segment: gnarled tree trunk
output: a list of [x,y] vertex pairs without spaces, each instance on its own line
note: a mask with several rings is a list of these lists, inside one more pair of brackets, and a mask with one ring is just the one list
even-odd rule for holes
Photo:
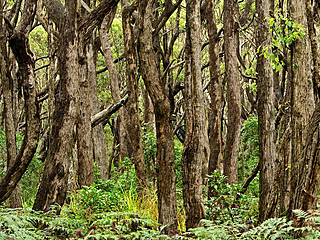
[[71,0],[66,3],[65,9],[66,13],[59,40],[60,46],[58,53],[60,75],[60,79],[55,91],[55,107],[53,115],[52,128],[50,135],[49,143],[48,156],[45,162],[45,166],[42,179],[33,208],[37,210],[49,211],[51,205],[56,204],[62,206],[65,200],[67,193],[67,188],[70,160],[71,155],[72,157],[73,135],[74,127],[78,113],[79,70],[78,45],[79,38],[76,34],[76,17],[77,1]]
[[[0,181],[0,203],[8,199],[12,192],[13,192],[22,176],[25,172],[33,157],[36,151],[40,134],[40,107],[37,100],[36,85],[36,76],[34,70],[34,61],[31,52],[28,39],[28,30],[31,26],[34,18],[37,1],[34,0],[24,1],[24,7],[19,25],[13,31],[9,40],[9,44],[14,54],[19,66],[19,72],[23,81],[22,87],[23,87],[24,104],[25,112],[26,128],[22,145],[14,162],[7,170],[7,171]],[[2,21],[2,17],[0,17],[0,21]]]

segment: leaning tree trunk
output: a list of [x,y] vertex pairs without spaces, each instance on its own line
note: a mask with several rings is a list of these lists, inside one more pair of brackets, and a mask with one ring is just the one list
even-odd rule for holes
[[[15,113],[16,115],[14,100],[15,102],[14,86],[13,79],[9,71],[9,61],[7,49],[6,32],[3,23],[3,18],[2,14],[4,9],[0,9],[0,57],[0,66],[1,70],[0,72],[2,88],[3,102],[4,107],[3,111],[3,115],[5,128],[6,139],[7,161],[7,168],[12,167],[15,161],[17,153],[16,142]],[[16,188],[12,193],[9,199],[9,206],[13,208],[18,208],[22,207],[22,203],[21,199],[20,188],[18,184]],[[0,0],[0,8],[3,6],[3,2]]]
[[[216,170],[220,170],[220,166],[223,162],[223,147],[222,124],[223,98],[223,84],[222,79],[220,76],[219,46],[217,29],[214,11],[215,7],[214,0],[207,0],[206,18],[208,26],[209,46],[209,60],[210,80],[209,91],[211,102],[210,101],[209,120],[209,132],[210,154],[208,172],[210,174]],[[209,186],[208,196],[212,197],[214,193],[214,189]]]
[[[314,110],[315,106],[313,89],[312,70],[311,45],[308,36],[295,41],[293,46],[292,61],[293,80],[292,89],[292,101],[291,99],[292,115],[291,125],[292,131],[292,170],[290,182],[290,200],[288,216],[292,216],[292,210],[299,208],[300,209],[304,206],[310,205],[303,202],[305,195],[311,195],[308,197],[312,198],[312,192],[307,192],[311,189],[305,189],[304,186],[310,184],[302,181],[307,177],[311,178],[306,181],[313,180],[317,176],[308,175],[314,171],[317,173],[318,169],[310,169],[315,166],[312,163],[307,165],[303,156],[304,148],[308,143],[309,134],[306,130]],[[303,1],[291,0],[289,4],[290,13],[294,22],[300,24],[307,29],[307,23],[306,6]],[[308,144],[312,144],[314,140],[310,140]],[[310,161],[317,160],[318,159],[310,159]],[[317,137],[317,134],[312,137]]]
[[177,209],[176,188],[174,156],[174,137],[173,128],[171,120],[171,109],[168,92],[161,80],[160,71],[158,68],[157,56],[153,47],[153,29],[152,22],[154,10],[152,1],[143,0],[145,1],[139,1],[138,9],[139,15],[139,25],[138,48],[139,59],[142,76],[148,92],[151,98],[154,107],[156,126],[157,148],[157,187],[158,201],[159,223],[167,227],[163,230],[166,232],[176,231],[177,227]]
[[223,23],[224,27],[224,41],[225,69],[226,67],[225,76],[227,87],[227,104],[228,108],[227,113],[227,130],[226,143],[224,155],[224,175],[227,176],[230,183],[238,183],[238,156],[240,139],[241,119],[241,108],[240,85],[240,80],[238,64],[237,52],[239,41],[239,23],[237,22],[238,8],[238,2],[233,0],[224,0],[224,19]]
[[207,163],[209,158],[210,151],[209,147],[208,130],[208,126],[205,108],[205,97],[203,91],[201,72],[201,31],[200,0],[189,0],[187,3],[186,37],[185,58],[185,95],[186,135],[182,157],[183,169],[183,192],[184,206],[186,213],[186,229],[197,227],[200,225],[200,220],[204,218],[205,214],[202,192],[202,185],[203,181],[202,174],[202,170],[203,162]]
[[[276,215],[278,194],[276,175],[278,168],[275,151],[275,141],[274,137],[275,131],[275,110],[274,103],[275,99],[274,92],[274,76],[271,61],[265,58],[263,54],[259,54],[257,62],[257,86],[258,90],[257,94],[258,104],[258,120],[259,142],[259,148],[260,154],[259,158],[260,164],[260,186],[259,209],[259,221],[262,222]],[[256,40],[258,48],[270,47],[272,44],[272,37],[269,30],[268,18],[272,12],[272,0],[264,1],[260,0],[256,0],[257,25],[256,26]]]

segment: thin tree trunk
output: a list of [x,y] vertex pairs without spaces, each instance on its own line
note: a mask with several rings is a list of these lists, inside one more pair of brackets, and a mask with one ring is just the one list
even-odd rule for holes
[[[111,90],[112,97],[115,102],[120,101],[121,97],[121,92],[120,87],[121,79],[120,75],[117,70],[112,53],[110,41],[108,32],[112,21],[114,19],[116,8],[113,11],[112,16],[107,16],[104,20],[100,29],[101,48],[103,50],[106,63],[107,68],[108,66],[109,75]],[[128,114],[125,107],[119,110],[117,119],[119,128],[115,128],[116,133],[119,137],[120,157],[122,159],[129,157],[130,153],[128,148],[130,144],[127,127],[128,118]]]
[[202,192],[202,186],[203,182],[202,173],[206,172],[202,166],[208,162],[210,152],[208,134],[208,126],[205,108],[205,97],[203,91],[201,72],[201,31],[200,0],[189,0],[187,3],[186,39],[185,56],[185,99],[186,107],[185,111],[186,115],[186,135],[182,159],[183,165],[183,196],[187,219],[186,224],[187,229],[200,226],[200,220],[204,218],[205,214]]
[[225,0],[224,3],[224,40],[225,64],[226,68],[225,77],[227,85],[227,104],[228,108],[227,113],[227,130],[226,143],[224,155],[224,175],[228,177],[228,183],[238,183],[238,156],[240,139],[241,119],[241,107],[240,84],[240,79],[238,65],[238,59],[237,54],[239,34],[239,24],[237,19],[238,9],[238,2],[233,0]]
[[[106,145],[104,141],[104,129],[102,124],[100,124],[93,128],[92,129],[93,151],[94,156],[94,160],[99,167],[100,175],[101,180],[107,180],[108,170],[106,151]],[[98,98],[97,91],[97,86],[96,63],[96,56],[93,44],[89,44],[87,54],[88,74],[90,89],[89,96],[89,101],[91,101],[92,115],[96,114],[100,111]]]
[[146,128],[155,132],[155,121],[154,110],[152,102],[147,90],[145,89],[144,88],[143,95],[144,113],[144,123],[147,124]]
[[[208,173],[211,174],[216,170],[219,170],[219,165],[221,165],[223,161],[223,147],[222,124],[223,96],[223,86],[222,79],[219,75],[220,71],[219,52],[218,37],[217,29],[214,11],[215,7],[215,4],[213,0],[207,0],[206,18],[208,26],[209,44],[209,61],[210,79],[209,92],[211,100],[209,114],[209,133],[210,153]],[[210,198],[214,194],[214,190],[209,187],[208,195]]]
[[90,93],[91,83],[88,67],[88,59],[87,57],[90,50],[89,48],[93,45],[89,43],[88,45],[84,47],[84,51],[85,61],[79,65],[80,69],[80,73],[79,75],[80,79],[79,92],[79,108],[80,106],[79,114],[77,118],[76,135],[77,142],[78,172],[78,181],[79,187],[87,186],[91,185],[94,181],[94,157],[93,153],[92,132],[91,123],[92,107],[91,102],[89,98],[91,97]]

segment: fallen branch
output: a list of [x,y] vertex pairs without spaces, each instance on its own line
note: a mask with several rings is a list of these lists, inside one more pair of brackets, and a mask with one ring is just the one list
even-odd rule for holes
[[127,103],[129,95],[127,93],[120,101],[116,103],[111,105],[107,108],[91,117],[91,127],[93,128],[99,124],[103,122],[112,116],[112,114],[116,112],[123,106]]

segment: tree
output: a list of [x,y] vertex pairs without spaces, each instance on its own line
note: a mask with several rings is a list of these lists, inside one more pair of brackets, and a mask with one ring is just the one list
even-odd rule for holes
[[128,102],[125,107],[126,123],[126,134],[128,138],[128,144],[127,148],[129,153],[128,157],[132,159],[132,160],[135,165],[136,174],[137,176],[138,190],[141,194],[144,189],[148,187],[148,181],[145,164],[142,141],[141,125],[140,121],[138,96],[139,94],[139,85],[137,73],[136,71],[137,67],[137,59],[135,43],[135,37],[134,30],[130,23],[131,19],[130,16],[132,5],[126,0],[122,0],[121,5],[123,9],[122,12],[122,24],[124,37],[124,41],[126,61],[126,82],[127,90],[130,94]]
[[[210,107],[208,121],[209,119],[209,136],[210,156],[209,160],[208,173],[211,174],[214,170],[219,170],[219,166],[223,163],[223,139],[222,132],[223,128],[222,123],[224,98],[223,95],[223,84],[222,79],[220,76],[219,46],[218,32],[214,13],[215,5],[214,1],[208,0],[206,3],[206,16],[209,41],[209,62],[210,78],[210,82],[208,90],[210,95]],[[214,190],[209,188],[209,198],[214,194]]]
[[76,17],[77,1],[67,1],[65,8],[65,13],[60,34],[60,46],[58,54],[60,79],[55,91],[55,106],[53,116],[52,129],[50,135],[48,154],[46,161],[42,179],[33,208],[36,210],[41,210],[48,211],[53,204],[63,205],[67,194],[67,185],[71,154],[72,150],[72,137],[77,116],[79,109],[78,105],[79,77],[79,60],[78,55],[79,39],[76,22]]
[[227,113],[227,130],[226,143],[224,151],[224,175],[227,176],[230,183],[238,183],[238,157],[240,137],[241,121],[241,109],[240,86],[240,79],[238,65],[238,59],[237,50],[239,46],[239,37],[238,6],[238,2],[231,0],[225,0],[223,9],[224,13],[224,18],[223,22],[224,30],[224,42],[225,74],[225,78],[227,85],[227,104],[228,108]]
[[[10,62],[8,53],[7,48],[7,43],[6,39],[7,33],[3,24],[3,9],[1,9],[0,26],[0,33],[1,37],[0,46],[0,57],[1,79],[3,98],[3,114],[5,126],[6,139],[7,161],[7,169],[13,166],[16,159],[17,152],[16,141],[16,121],[15,116],[16,112],[15,95],[15,87],[14,80],[10,73]],[[22,204],[19,184],[16,188],[11,194],[9,203],[11,207],[16,208],[22,207]],[[0,7],[3,8],[3,4],[4,3],[0,2]]]
[[201,219],[205,218],[205,212],[203,203],[202,188],[203,181],[202,174],[206,175],[207,173],[209,156],[210,152],[208,134],[208,125],[205,108],[205,99],[203,91],[201,72],[201,31],[200,0],[194,1],[187,1],[186,30],[185,59],[185,97],[186,129],[186,135],[182,159],[183,163],[183,191],[184,205],[187,217],[186,224],[186,228],[198,227]]
[[174,153],[174,137],[173,128],[171,120],[171,107],[167,89],[165,85],[162,81],[158,67],[158,61],[153,44],[153,33],[154,6],[152,1],[139,1],[138,8],[139,22],[138,31],[138,53],[140,64],[141,73],[147,90],[153,103],[155,115],[157,144],[157,190],[158,198],[159,220],[160,223],[166,226],[165,232],[175,231],[177,227],[177,220],[176,216],[177,210],[175,168],[174,162],[175,158]]
[[269,24],[268,20],[273,10],[273,1],[264,1],[256,0],[256,12],[257,16],[256,35],[256,40],[258,49],[261,49],[257,61],[257,81],[258,117],[259,139],[259,147],[260,155],[259,159],[260,163],[260,187],[259,210],[259,221],[262,222],[272,217],[276,216],[278,192],[277,186],[276,175],[278,172],[278,168],[275,149],[275,116],[274,77],[271,60],[266,58],[262,53],[265,48],[270,49],[272,44],[272,37],[268,30]]
[[[11,32],[9,42],[10,47],[18,63],[19,69],[19,73],[23,81],[22,87],[23,87],[24,102],[26,125],[25,135],[20,149],[13,164],[7,170],[5,174],[0,181],[0,202],[6,201],[16,187],[18,183],[31,161],[36,151],[40,134],[40,107],[37,100],[36,85],[36,78],[34,68],[34,61],[32,57],[28,40],[28,30],[31,26],[35,15],[36,1],[30,0],[25,2],[21,20],[17,27]],[[0,17],[0,21],[2,21],[2,17]]]
[[[67,183],[70,163],[69,159],[71,155],[73,142],[72,141],[73,131],[79,111],[79,71],[85,59],[79,54],[78,49],[84,49],[86,45],[86,41],[91,34],[94,27],[100,24],[105,16],[119,1],[106,0],[101,2],[93,11],[78,22],[77,5],[78,1],[68,1],[65,6],[58,7],[65,12],[63,22],[59,30],[60,36],[60,48],[58,54],[60,79],[55,91],[55,106],[47,160],[46,161],[43,176],[33,208],[36,210],[49,210],[51,205],[56,204],[62,206],[65,200],[67,192]],[[54,3],[60,5],[58,1]],[[60,23],[61,19],[57,18],[59,22]],[[55,9],[54,5],[50,6]]]
[[[305,209],[310,207],[314,208],[314,201],[309,204],[304,201],[311,197],[306,195],[311,195],[315,192],[308,187],[304,188],[309,182],[307,179],[318,176],[318,168],[312,169],[311,168],[314,164],[306,164],[306,156],[302,157],[304,153],[304,147],[308,147],[312,146],[313,139],[308,141],[309,132],[306,131],[315,108],[315,100],[313,86],[311,65],[312,67],[311,48],[310,39],[307,37],[297,39],[293,44],[292,53],[292,93],[291,106],[292,110],[291,117],[292,117],[291,122],[292,136],[291,140],[292,162],[292,170],[290,182],[290,195],[288,216],[292,216],[292,210],[297,209]],[[301,24],[304,28],[308,27],[307,22],[306,6],[304,2],[292,0],[289,3],[290,14],[294,22]],[[312,131],[313,133],[311,136],[318,138],[316,132]],[[311,161],[317,161],[317,157],[316,159],[310,160]],[[314,176],[308,175],[313,172]],[[316,180],[315,186],[318,184]]]

